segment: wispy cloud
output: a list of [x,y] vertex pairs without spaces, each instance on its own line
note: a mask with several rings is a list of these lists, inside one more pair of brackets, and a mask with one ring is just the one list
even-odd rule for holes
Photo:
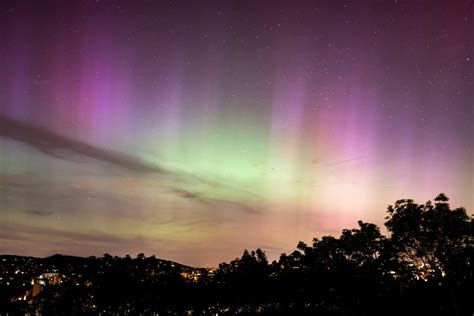
[[49,216],[55,213],[52,211],[34,210],[26,210],[25,213],[29,215],[38,216]]
[[213,198],[207,197],[203,194],[196,192],[191,192],[181,189],[176,188],[172,188],[172,191],[181,198],[186,199],[197,201],[201,203],[206,204],[215,208],[221,208],[229,210],[232,209],[239,209],[246,212],[251,213],[258,213],[258,211],[250,206],[243,202],[238,202],[220,198]]
[[50,240],[73,242],[79,243],[83,242],[90,243],[121,243],[128,241],[130,238],[121,237],[101,232],[78,232],[66,231],[50,228],[32,226],[19,224],[10,223],[0,224],[0,240],[17,240],[21,241],[40,240]]
[[139,172],[164,173],[165,171],[160,167],[151,165],[127,154],[105,149],[63,136],[43,128],[15,120],[4,116],[0,116],[0,137],[11,139],[22,143],[54,157],[69,160],[73,160],[78,155],[104,162],[119,167]]

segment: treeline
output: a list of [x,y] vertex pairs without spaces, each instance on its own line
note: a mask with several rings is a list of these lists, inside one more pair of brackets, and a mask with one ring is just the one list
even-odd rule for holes
[[251,252],[245,251],[241,258],[220,265],[216,282],[216,295],[227,304],[234,305],[243,303],[278,302],[280,311],[286,314],[377,315],[472,315],[474,311],[473,295],[474,291],[473,276],[473,219],[468,216],[463,208],[451,209],[445,194],[439,194],[433,202],[420,205],[411,200],[400,200],[388,208],[385,226],[389,234],[384,237],[376,225],[359,221],[357,229],[344,229],[338,238],[328,236],[314,240],[310,246],[300,241],[294,253],[281,255],[280,259],[269,264],[262,250]]
[[245,251],[242,256],[228,263],[221,263],[216,271],[192,269],[167,263],[156,270],[156,259],[142,255],[132,259],[107,256],[91,260],[81,272],[84,280],[91,280],[88,286],[76,281],[76,285],[62,284],[62,289],[43,294],[28,308],[48,314],[69,314],[86,313],[125,314],[196,315],[361,315],[474,315],[473,252],[473,218],[468,216],[464,208],[451,209],[445,194],[439,194],[432,203],[418,204],[411,200],[400,200],[388,207],[385,226],[388,233],[385,237],[376,225],[359,221],[357,228],[343,230],[339,237],[328,236],[313,240],[310,245],[300,242],[292,254],[282,254],[278,261],[269,262],[263,250]]

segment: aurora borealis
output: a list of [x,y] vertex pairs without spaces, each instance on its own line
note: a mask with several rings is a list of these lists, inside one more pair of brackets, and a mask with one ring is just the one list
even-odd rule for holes
[[444,191],[456,206],[465,206],[470,214],[474,206],[474,1],[173,1],[30,1],[1,1],[0,8],[0,253],[43,256],[58,252],[75,255],[136,254],[140,252],[193,265],[213,265],[238,256],[244,248],[262,248],[271,256],[292,250],[297,242],[355,226],[358,219],[382,225],[387,205],[402,197],[425,201]]

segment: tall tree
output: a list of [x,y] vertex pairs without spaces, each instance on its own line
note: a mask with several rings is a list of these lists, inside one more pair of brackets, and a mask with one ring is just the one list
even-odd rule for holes
[[412,276],[417,279],[442,278],[458,269],[461,260],[463,265],[472,266],[472,258],[466,256],[473,246],[473,225],[464,208],[451,209],[448,203],[449,200],[445,194],[439,194],[435,199],[434,206],[431,200],[421,206],[410,199],[398,200],[393,206],[389,206],[385,224],[390,234],[391,245],[395,254],[401,263],[409,267],[412,272]]

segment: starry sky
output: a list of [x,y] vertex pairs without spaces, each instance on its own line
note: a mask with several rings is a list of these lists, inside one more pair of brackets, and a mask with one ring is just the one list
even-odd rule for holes
[[212,266],[239,256],[244,248],[263,248],[272,259],[293,249],[299,240],[306,241],[353,227],[359,219],[383,225],[387,205],[402,197],[424,202],[445,191],[454,206],[465,206],[471,215],[474,204],[474,1],[463,0],[443,1],[379,0],[343,1],[119,1],[107,0],[57,1],[4,1],[0,5],[0,253],[45,256],[57,253],[86,256],[108,253],[119,255],[143,253],[192,265]]

